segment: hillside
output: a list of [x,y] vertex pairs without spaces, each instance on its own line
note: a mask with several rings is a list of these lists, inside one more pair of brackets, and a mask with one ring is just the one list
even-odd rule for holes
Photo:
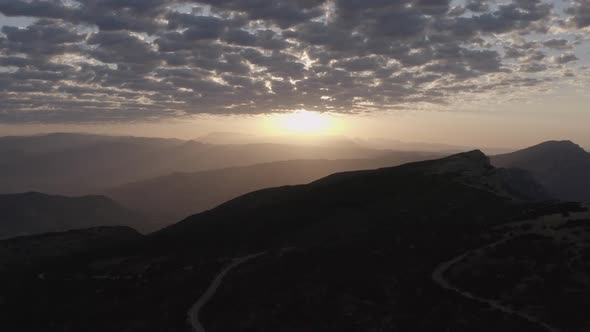
[[28,236],[16,237],[5,240],[0,240],[0,270],[4,270],[4,267],[25,266],[36,264],[43,264],[62,257],[68,257],[80,255],[90,255],[98,253],[102,254],[119,247],[126,247],[134,244],[140,240],[142,236],[136,231],[131,228],[122,226],[103,226],[94,228],[71,230],[63,232],[54,232]]
[[570,141],[550,141],[508,154],[494,156],[490,159],[494,165],[500,167],[510,167],[523,169],[528,171],[533,175],[537,182],[544,186],[550,195],[556,198],[563,200],[581,201],[590,202],[590,154],[578,145]]
[[388,229],[399,223],[404,224],[412,220],[415,226],[441,219],[452,224],[485,222],[493,218],[497,209],[512,201],[548,199],[543,190],[528,176],[512,176],[512,171],[492,168],[487,157],[478,150],[435,160],[407,164],[397,167],[334,174],[306,185],[280,187],[253,192],[230,201],[214,209],[188,218],[152,235],[154,240],[169,241],[175,245],[188,245],[205,250],[258,250],[274,246],[291,246],[303,242],[309,244],[330,241],[346,241],[366,235],[375,237],[374,228]]
[[[187,314],[219,273],[235,265],[197,317],[208,331],[299,331],[319,328],[323,331],[437,331],[443,325],[448,331],[546,331],[541,324],[479,304],[433,282],[432,276],[440,264],[471,249],[482,247],[514,232],[509,222],[557,212],[567,213],[580,207],[545,202],[546,194],[525,172],[494,168],[480,151],[474,151],[441,159],[412,163],[395,167],[335,174],[305,185],[277,187],[249,193],[148,236],[137,245],[117,250],[104,250],[102,255],[64,258],[50,265],[34,266],[1,277],[4,285],[15,285],[4,291],[0,309],[8,314],[4,325],[12,329],[53,331],[74,330],[94,331],[119,330],[180,332],[189,330]],[[236,258],[257,253],[261,254],[237,267]],[[546,288],[560,287],[553,279],[547,279]],[[530,312],[524,311],[545,320],[544,312]],[[29,319],[27,312],[34,312],[36,320]]]
[[210,209],[224,202],[246,193],[265,188],[287,185],[304,184],[336,172],[385,167],[432,158],[437,155],[415,152],[392,152],[382,158],[341,160],[297,160],[258,164],[250,166],[227,168],[223,169],[190,173],[176,173],[152,179],[127,184],[105,191],[104,194],[127,207],[140,212],[160,221],[165,224],[182,219],[190,215]]
[[0,195],[0,238],[6,238],[15,236],[93,227],[104,226],[126,225],[144,231],[153,227],[146,218],[121,206],[107,197],[100,196],[69,197],[30,192],[19,194],[6,194]]
[[466,255],[444,269],[441,276],[451,284],[492,304],[499,308],[505,308],[510,311],[528,313],[533,317],[539,317],[548,329],[564,331],[587,331],[589,320],[580,308],[587,308],[590,302],[590,214],[587,203],[585,208],[572,213],[548,215],[512,224],[508,224],[492,230],[501,235],[500,240],[490,245],[472,250]]

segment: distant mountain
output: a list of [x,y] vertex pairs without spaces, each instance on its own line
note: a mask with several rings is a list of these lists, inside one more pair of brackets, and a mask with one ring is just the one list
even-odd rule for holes
[[[351,139],[344,136],[336,135],[281,135],[261,136],[249,134],[229,132],[214,132],[197,138],[197,141],[213,144],[239,144],[239,145],[260,143],[305,146],[328,146],[332,147],[343,146],[353,147],[351,146],[363,147],[371,149],[386,149],[410,151],[421,151],[423,150],[397,149],[390,147],[379,147],[373,146],[369,147],[355,139]],[[432,152],[442,152],[440,151],[429,151]]]
[[121,206],[107,197],[100,196],[69,197],[49,195],[33,192],[19,194],[6,194],[0,195],[0,238],[6,238],[16,236],[86,228],[98,226],[117,225],[131,226],[140,230],[152,229],[147,219]]
[[[464,151],[473,150],[476,146],[462,146],[438,143],[420,142],[405,141],[387,138],[356,138],[354,141],[360,146],[377,149],[389,149],[397,151],[417,151],[428,152],[443,153],[447,154],[463,152]],[[506,148],[489,147],[479,148],[487,154],[491,153],[496,154],[508,152],[512,150]]]
[[[299,135],[265,136],[260,136],[248,134],[231,132],[214,132],[197,138],[198,141],[214,144],[248,144],[265,142],[266,143],[285,144],[322,146],[353,145],[373,149],[382,149],[398,151],[424,152],[435,153],[456,153],[473,149],[474,147],[435,143],[405,141],[387,138],[348,138],[344,136],[315,135],[303,136]],[[485,151],[489,153],[504,153],[512,150],[504,148],[486,148]]]
[[91,193],[97,193],[114,186],[177,172],[189,172],[250,165],[258,163],[299,159],[343,159],[372,158],[382,155],[385,151],[363,148],[355,145],[321,146],[308,146],[277,144],[214,145],[193,141],[186,141],[174,139],[105,136],[77,134],[51,134],[26,137],[10,137],[0,138],[0,153],[4,154],[0,161],[0,189],[2,193],[9,193],[35,191],[69,195],[81,195]]
[[176,173],[143,181],[131,183],[105,191],[104,194],[116,200],[125,206],[168,224],[186,217],[212,208],[235,197],[260,189],[285,185],[303,184],[337,172],[395,166],[406,163],[435,158],[440,156],[432,153],[402,152],[393,152],[380,158],[368,159],[334,160],[297,160],[258,164],[250,166],[227,168],[223,169],[190,173]]
[[550,141],[544,143],[508,154],[498,155],[491,158],[493,164],[499,167],[508,167],[524,169],[530,172],[538,182],[545,187],[549,194],[557,198],[562,200],[585,201],[590,202],[590,154],[578,145],[570,141]]
[[[493,168],[488,157],[478,150],[437,160],[412,163],[396,167],[335,174],[306,185],[280,187],[258,191],[237,198],[206,212],[193,216],[153,234],[153,239],[180,245],[195,246],[205,251],[230,250],[261,250],[270,246],[289,246],[304,242],[308,244],[355,238],[379,227],[389,227],[388,223],[402,222],[407,218],[424,221],[447,219],[453,222],[476,222],[494,216],[494,211],[489,206],[501,206],[510,201],[542,200],[548,198],[542,189],[524,172]],[[455,209],[467,214],[457,219],[452,218]],[[487,211],[483,215],[480,210]]]
[[44,134],[29,136],[10,136],[0,137],[0,153],[12,152],[17,151],[23,153],[44,153],[60,151],[87,146],[101,142],[116,140],[116,137],[87,134],[63,133],[54,133],[50,134]]
[[213,144],[248,144],[257,143],[261,141],[260,137],[254,135],[242,133],[230,132],[213,132],[197,138],[197,141]]
[[401,151],[424,151],[429,152],[452,153],[457,153],[463,151],[469,150],[470,148],[466,146],[459,146],[446,144],[419,142],[408,142],[394,139],[382,138],[358,138],[355,140],[359,145],[371,148],[384,149],[389,149]]

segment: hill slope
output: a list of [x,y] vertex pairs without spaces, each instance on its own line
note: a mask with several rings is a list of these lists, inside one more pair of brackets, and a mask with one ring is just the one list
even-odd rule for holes
[[142,230],[149,228],[148,222],[137,214],[124,208],[107,197],[101,196],[69,197],[48,195],[34,192],[19,194],[8,194],[0,195],[0,239],[14,236],[85,228],[110,225],[126,225]]
[[0,270],[2,270],[2,266],[23,266],[37,264],[43,264],[62,257],[81,255],[87,255],[93,252],[103,254],[107,251],[131,245],[139,241],[142,237],[138,232],[131,228],[122,226],[103,226],[93,228],[72,230],[61,232],[55,232],[11,238],[6,240],[0,240]]
[[190,215],[204,211],[243,194],[257,190],[284,185],[304,184],[336,172],[392,166],[432,158],[434,154],[407,152],[396,152],[380,158],[368,159],[334,160],[297,160],[277,162],[191,173],[178,173],[138,182],[131,183],[108,190],[104,194],[116,200],[125,206],[168,224],[186,217]]
[[395,226],[413,221],[413,227],[436,220],[454,223],[474,223],[488,221],[512,200],[547,199],[542,189],[530,178],[518,171],[516,176],[512,170],[496,169],[491,166],[487,157],[478,150],[437,160],[413,163],[391,168],[335,174],[306,185],[272,188],[251,193],[232,200],[212,210],[193,216],[154,234],[152,238],[157,241],[167,241],[176,246],[185,245],[211,252],[222,251],[258,250],[270,247],[343,241],[348,241],[354,238],[379,236],[378,229],[390,229]]
[[511,167],[520,168],[529,171],[541,185],[543,185],[549,193],[556,198],[563,200],[584,201],[590,201],[590,154],[574,143],[570,141],[548,141],[535,146],[507,154],[494,156],[490,159],[494,165],[500,167]]
[[[0,308],[7,316],[5,325],[13,330],[75,331],[187,331],[187,312],[221,271],[237,257],[263,251],[262,255],[232,270],[223,280],[215,295],[199,314],[199,320],[208,331],[413,331],[426,332],[442,330],[495,332],[545,331],[541,328],[514,315],[506,315],[447,291],[432,282],[431,274],[439,264],[472,248],[477,248],[498,240],[499,235],[496,226],[537,211],[537,205],[552,211],[555,207],[530,201],[546,198],[541,189],[522,171],[495,169],[481,152],[475,151],[437,160],[420,162],[389,168],[335,174],[306,185],[278,187],[247,194],[150,235],[136,247],[113,251],[100,257],[65,258],[58,263],[13,272],[14,276],[0,275],[4,285],[14,285],[2,292],[5,299]],[[557,287],[551,280],[546,289]],[[30,319],[30,312],[35,312],[35,319]]]

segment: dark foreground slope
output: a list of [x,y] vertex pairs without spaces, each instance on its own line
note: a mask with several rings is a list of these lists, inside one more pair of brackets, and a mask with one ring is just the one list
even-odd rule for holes
[[472,251],[447,270],[444,277],[457,287],[517,312],[524,312],[555,328],[553,331],[588,331],[590,320],[585,309],[590,306],[590,213],[587,204],[586,209],[574,213],[558,214],[506,225],[492,231],[502,235],[502,240],[493,245]]
[[235,257],[258,252],[264,254],[232,270],[201,313],[200,320],[207,331],[542,331],[543,327],[514,315],[508,315],[443,289],[431,279],[438,265],[466,251],[498,240],[503,235],[495,226],[534,215],[570,209],[566,206],[537,202],[546,196],[525,173],[493,168],[482,153],[475,151],[439,160],[415,163],[393,168],[336,174],[307,185],[281,187],[254,192],[235,199],[209,211],[194,216],[147,237],[140,245],[78,260],[66,256],[54,264],[13,271],[19,283],[3,275],[0,306],[0,323],[12,331],[189,331],[187,312],[202,294],[216,274]]
[[438,155],[416,152],[392,152],[380,158],[364,159],[334,160],[299,160],[283,161],[191,173],[177,173],[138,182],[131,183],[108,190],[104,193],[127,207],[161,221],[163,225],[167,225],[191,215],[207,210],[236,197],[256,190],[284,185],[291,185],[307,183],[337,172],[395,166],[406,163],[435,158]]
[[494,156],[490,159],[494,165],[498,167],[509,167],[520,168],[529,171],[539,183],[543,185],[550,194],[557,198],[564,200],[583,201],[590,202],[590,154],[576,144],[570,141],[548,141],[535,146],[507,154]]
[[0,239],[15,236],[93,227],[99,226],[118,225],[130,226],[140,230],[150,229],[147,219],[121,206],[107,197],[100,196],[69,197],[30,192],[29,193],[0,195]]
[[102,226],[93,228],[46,233],[36,235],[17,237],[0,241],[0,272],[7,273],[9,268],[26,267],[50,263],[62,257],[71,257],[98,254],[103,255],[102,251],[109,251],[124,247],[136,245],[143,236],[131,228],[122,226]]

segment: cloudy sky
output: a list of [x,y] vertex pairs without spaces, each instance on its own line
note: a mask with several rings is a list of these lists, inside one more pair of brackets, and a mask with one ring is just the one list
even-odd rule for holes
[[159,0],[0,0],[0,129],[8,133],[27,128],[75,128],[108,126],[124,130],[132,124],[153,128],[158,124],[183,123],[182,135],[205,130],[252,131],[262,115],[300,110],[327,112],[343,123],[343,134],[362,135],[374,131],[383,136],[394,128],[400,139],[456,142],[467,139],[498,146],[547,138],[573,138],[590,147],[590,132],[581,124],[590,119],[590,1],[506,0],[215,0],[193,1]]

